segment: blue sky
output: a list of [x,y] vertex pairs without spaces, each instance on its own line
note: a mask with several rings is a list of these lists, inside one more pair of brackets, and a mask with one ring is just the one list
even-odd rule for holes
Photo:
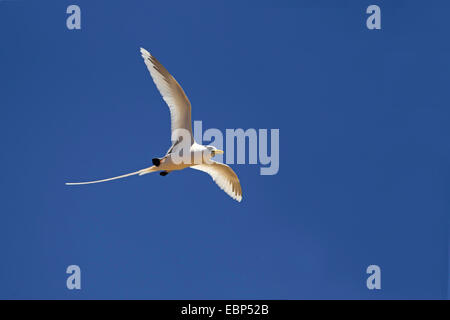
[[[448,298],[449,162],[449,27],[447,20],[450,4],[443,1],[297,1],[245,3],[198,1],[164,3],[153,1],[0,1],[0,102],[2,113],[0,120],[1,157],[0,298],[55,299],[407,299]],[[147,167],[153,157],[163,155],[170,145],[169,113],[139,55],[141,45],[153,53],[180,82],[192,103],[192,120],[203,120],[203,128],[280,128],[280,172],[275,176],[260,176],[259,165],[233,165],[244,189],[243,203],[237,203],[220,190],[206,174],[189,169],[162,177],[155,174],[92,186],[66,187],[63,182],[109,177]],[[78,3],[82,13],[82,29],[73,31],[66,29],[66,7]],[[366,267],[372,264],[381,266],[382,290],[369,291],[366,287]],[[82,290],[66,289],[66,266],[78,264],[82,271]],[[366,29],[366,7],[378,3],[382,13],[382,30]]]

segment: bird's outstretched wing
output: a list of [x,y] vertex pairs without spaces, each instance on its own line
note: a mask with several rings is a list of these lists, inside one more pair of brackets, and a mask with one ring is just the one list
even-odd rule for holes
[[242,189],[238,178],[234,171],[228,166],[228,165],[213,161],[211,164],[200,164],[202,165],[191,166],[192,169],[203,171],[209,174],[219,187],[227,193],[231,197],[239,202],[242,200]]
[[190,133],[191,139],[191,144],[194,142],[192,133],[191,116],[191,104],[183,90],[175,79],[165,68],[162,64],[145,49],[141,48],[140,51],[145,63],[156,86],[170,110],[172,138],[173,142],[178,141],[180,137],[177,134],[177,129],[185,129]]

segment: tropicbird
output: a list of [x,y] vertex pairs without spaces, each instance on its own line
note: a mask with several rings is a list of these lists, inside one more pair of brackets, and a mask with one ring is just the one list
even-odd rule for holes
[[[211,159],[217,154],[223,154],[223,151],[209,145],[207,146],[201,145],[195,142],[192,132],[191,117],[191,104],[182,88],[175,79],[165,68],[160,62],[145,49],[140,49],[141,54],[153,80],[163,99],[169,107],[171,119],[172,145],[164,157],[152,159],[153,166],[130,173],[106,179],[86,182],[66,183],[66,185],[80,185],[104,182],[123,178],[134,175],[142,175],[153,172],[161,171],[160,175],[164,176],[172,171],[181,170],[189,167],[198,170],[208,173],[220,188],[225,191],[228,195],[239,202],[242,200],[242,189],[238,178],[234,171],[227,165],[222,163],[217,162]],[[186,148],[189,154],[183,159],[190,159],[190,161],[180,161],[180,156]]]

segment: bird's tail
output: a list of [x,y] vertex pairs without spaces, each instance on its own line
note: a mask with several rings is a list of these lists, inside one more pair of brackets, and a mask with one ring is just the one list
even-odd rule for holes
[[64,183],[67,185],[81,185],[99,183],[114,180],[123,178],[134,175],[143,175],[152,172],[158,171],[158,170],[155,166],[151,166],[151,167],[139,170],[139,171],[134,172],[118,176],[106,179],[99,180],[93,181],[84,182],[68,183]]

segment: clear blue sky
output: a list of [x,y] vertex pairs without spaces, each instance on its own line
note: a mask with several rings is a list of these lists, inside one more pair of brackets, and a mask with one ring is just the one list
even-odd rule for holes
[[[0,129],[2,177],[0,181],[0,298],[116,299],[123,298],[152,299],[252,299],[353,298],[363,299],[446,298],[448,285],[449,139],[450,51],[448,15],[450,4],[444,1],[338,1],[289,1],[236,4],[205,1],[175,1],[168,5],[155,1],[0,1]],[[151,51],[180,82],[193,104],[192,120],[202,120],[204,128],[280,128],[280,172],[274,176],[260,176],[258,165],[232,165],[242,183],[244,198],[240,204],[228,197],[204,174],[190,169],[163,177],[156,174],[85,187],[65,187],[65,181],[109,177],[149,166],[151,158],[164,154],[169,146],[169,112],[156,89],[139,54],[140,45]],[[378,4],[382,11],[382,30],[370,31],[365,27],[366,9],[369,4]],[[382,267],[382,290],[370,292],[366,287],[366,268],[373,263]],[[66,7],[78,3],[82,12],[82,30],[69,32],[66,27]],[[82,271],[82,291],[66,290],[66,266],[78,264]]]

